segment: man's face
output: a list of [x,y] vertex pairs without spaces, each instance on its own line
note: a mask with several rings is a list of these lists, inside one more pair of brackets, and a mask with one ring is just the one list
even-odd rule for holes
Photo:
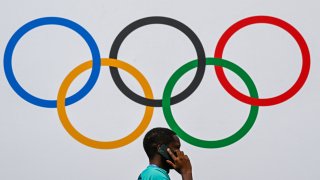
[[[173,141],[167,145],[169,149],[170,147],[171,151],[175,154],[176,149],[177,150],[180,150],[180,145],[181,147],[180,141],[178,137],[179,136],[174,135],[173,137]],[[162,157],[161,160],[162,158],[163,163],[167,169],[173,169],[173,167],[166,162],[166,159]]]
[[174,153],[176,150],[180,150],[181,144],[180,145],[180,141],[178,137],[179,136],[174,135],[173,137],[174,141],[168,144],[168,146]]
[[[181,144],[180,145],[180,141],[178,137],[179,136],[174,135],[173,137],[174,141],[168,144],[168,149],[169,147],[174,154],[175,154],[176,149],[177,150],[180,150]],[[164,165],[165,163],[168,168],[169,169],[173,169],[173,167],[169,165],[169,164],[165,162]],[[164,158],[163,160],[165,161]]]

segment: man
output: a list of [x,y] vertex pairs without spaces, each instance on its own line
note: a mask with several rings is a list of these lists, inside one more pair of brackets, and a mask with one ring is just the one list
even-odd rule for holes
[[[164,128],[154,128],[147,133],[144,138],[143,143],[144,149],[149,159],[149,166],[139,175],[138,180],[171,180],[168,174],[170,169],[174,169],[181,175],[183,180],[192,180],[192,167],[189,159],[187,155],[185,155],[183,151],[180,151],[180,145],[181,147],[180,141],[175,132],[171,131],[170,129]],[[165,144],[168,148],[166,149],[171,158],[171,160],[166,159],[163,155],[160,154],[160,147]]]

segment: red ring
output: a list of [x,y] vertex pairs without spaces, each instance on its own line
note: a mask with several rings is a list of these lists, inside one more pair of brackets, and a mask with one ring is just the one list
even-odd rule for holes
[[219,40],[216,48],[214,58],[222,58],[223,51],[225,46],[227,42],[233,34],[242,28],[249,25],[259,23],[265,23],[274,25],[279,27],[285,30],[295,39],[299,46],[302,56],[302,68],[299,76],[297,80],[291,88],[282,94],[274,97],[268,98],[253,98],[243,94],[233,87],[227,79],[224,73],[223,68],[219,66],[215,66],[215,70],[220,83],[227,92],[235,98],[244,103],[257,106],[269,106],[281,103],[287,100],[293,96],[301,89],[305,82],[308,76],[310,68],[310,56],[308,47],[304,39],[300,33],[293,26],[282,20],[274,17],[268,16],[253,16],[241,20],[234,24],[225,31]]

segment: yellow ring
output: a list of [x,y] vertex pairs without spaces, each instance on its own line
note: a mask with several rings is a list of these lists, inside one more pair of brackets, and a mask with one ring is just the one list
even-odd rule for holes
[[[75,139],[79,142],[90,147],[101,149],[107,149],[118,148],[126,145],[130,143],[136,139],[145,131],[149,124],[151,120],[153,113],[154,107],[146,106],[145,113],[142,120],[137,128],[131,133],[125,137],[114,141],[97,141],[89,138],[83,135],[77,130],[73,126],[69,120],[66,112],[65,105],[65,100],[68,88],[70,87],[70,85],[77,76],[86,70],[90,69],[92,66],[92,61],[87,61],[77,67],[71,71],[63,81],[61,85],[58,93],[57,102],[57,109],[60,120],[63,126],[68,133]],[[120,68],[126,71],[132,75],[137,79],[139,83],[142,87],[146,98],[153,99],[153,94],[150,86],[146,79],[137,69],[130,65],[126,63],[119,60],[107,58],[101,58],[101,66],[110,66]]]

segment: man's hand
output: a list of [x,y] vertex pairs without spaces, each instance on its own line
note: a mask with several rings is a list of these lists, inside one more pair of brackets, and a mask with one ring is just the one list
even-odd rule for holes
[[183,151],[177,150],[175,151],[176,155],[168,148],[167,150],[169,154],[173,160],[175,162],[171,162],[170,160],[165,161],[169,164],[179,173],[182,175],[183,180],[192,180],[192,167],[189,159],[187,155],[185,155]]

